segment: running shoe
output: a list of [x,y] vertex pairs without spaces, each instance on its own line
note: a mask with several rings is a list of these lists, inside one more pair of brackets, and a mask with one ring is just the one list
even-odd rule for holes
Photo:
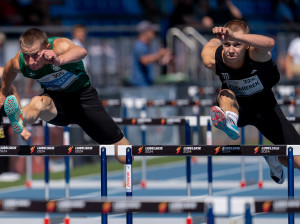
[[282,166],[278,159],[278,156],[266,156],[264,157],[269,166],[270,170],[270,175],[271,177],[276,183],[281,184],[284,182],[285,178],[284,171]]
[[236,140],[240,137],[239,131],[238,127],[234,124],[228,116],[226,116],[225,112],[220,108],[216,106],[215,106],[213,107],[212,107],[210,112],[212,123],[215,127],[225,132],[231,139]]
[[13,129],[16,133],[21,133],[23,130],[23,113],[21,109],[18,104],[17,99],[12,95],[11,95],[7,97],[4,104],[4,109],[9,119]]

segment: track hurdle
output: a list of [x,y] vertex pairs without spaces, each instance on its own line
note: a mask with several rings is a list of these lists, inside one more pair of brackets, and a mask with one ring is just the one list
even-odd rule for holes
[[[244,145],[228,146],[213,145],[197,146],[169,146],[155,145],[151,145],[145,146],[139,145],[137,146],[131,146],[133,156],[160,156],[164,155],[165,156],[180,155],[189,156],[193,155],[212,156],[257,156],[280,155],[284,156],[288,155],[289,159],[289,167],[293,167],[293,152],[289,151],[294,147],[300,149],[300,146],[288,146],[284,145],[260,146],[257,145],[253,146]],[[294,187],[294,183],[293,181],[294,177],[294,173],[289,171],[288,176],[288,180],[289,192],[288,190],[289,197],[294,197],[293,191]],[[119,146],[122,147],[126,147],[127,150],[129,146]],[[289,154],[287,151],[288,148]]]
[[[115,122],[117,125],[132,126],[141,126],[142,134],[142,145],[146,145],[146,129],[145,131],[146,126],[184,126],[185,128],[185,144],[190,146],[191,142],[191,133],[190,128],[191,130],[189,118],[183,117],[179,117],[157,118],[153,118],[141,117],[139,118],[113,118]],[[147,184],[146,171],[146,160],[142,158],[142,176],[141,181],[140,183],[142,188],[145,188]],[[190,187],[191,178],[190,163],[190,157],[186,157],[187,177],[187,188],[189,189]],[[190,190],[187,190],[188,195],[190,191]]]
[[[192,199],[177,197],[168,197],[163,200],[155,198],[152,199],[140,197],[127,199],[121,198],[105,198],[98,200],[89,201],[73,199],[71,200],[52,200],[48,201],[42,200],[16,199],[6,199],[0,200],[1,205],[0,211],[7,212],[47,212],[52,214],[57,213],[91,213],[114,214],[127,213],[125,214],[134,213],[149,213],[166,214],[195,213],[200,213],[204,214],[208,220],[212,220],[214,214],[226,215],[228,211],[228,201],[227,197],[218,197],[202,199]],[[133,222],[125,222],[129,224]],[[214,223],[208,222],[210,224]]]
[[[190,156],[194,155],[197,156],[268,156],[273,155],[288,156],[289,160],[288,185],[288,195],[290,199],[294,199],[294,182],[293,161],[294,155],[300,155],[300,146],[290,145],[267,145],[263,146],[255,145],[250,146],[238,145],[194,145],[196,146],[176,145],[172,146],[156,145],[140,146],[142,145],[134,145],[132,146],[119,146],[118,153],[121,155],[125,155],[130,158],[133,156]],[[1,146],[0,155],[7,156],[7,155],[18,156],[32,156],[36,155],[43,156],[87,156],[93,155],[96,156],[102,153],[102,149],[107,149],[108,153],[105,155],[114,155],[115,151],[113,146],[98,145],[98,146],[35,146],[32,151],[33,146],[29,146]],[[126,177],[130,187],[132,187],[130,180],[132,177],[130,166]],[[294,215],[290,214],[289,223],[293,223]],[[100,174],[106,176],[104,173],[108,170],[102,169]],[[127,165],[132,165],[130,159],[128,159]],[[103,178],[104,186],[108,179]],[[132,214],[128,219],[129,223],[132,218]],[[103,157],[106,158],[106,157],[103,153]],[[75,210],[70,212],[73,212],[77,211]],[[128,198],[133,196],[128,196]]]

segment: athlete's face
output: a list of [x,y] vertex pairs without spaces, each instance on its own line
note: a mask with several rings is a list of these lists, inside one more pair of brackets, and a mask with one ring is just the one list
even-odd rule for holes
[[21,51],[22,51],[25,62],[28,67],[33,70],[37,70],[41,68],[45,65],[45,61],[42,54],[41,56],[40,53],[43,49],[46,49],[38,42],[37,42],[32,45],[33,46],[27,47],[21,45]]
[[[241,42],[226,40],[228,41],[223,41],[223,45],[224,55],[225,62],[233,63],[234,62],[238,62],[244,59],[245,53],[246,55],[246,50],[248,49],[248,45],[245,44]],[[241,32],[243,31],[239,31],[237,32]]]

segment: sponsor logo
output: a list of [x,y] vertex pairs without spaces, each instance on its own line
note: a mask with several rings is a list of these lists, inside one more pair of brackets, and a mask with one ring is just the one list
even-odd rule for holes
[[256,147],[254,150],[254,154],[257,154],[259,149],[259,147]]
[[177,102],[174,100],[171,102],[172,106],[176,106]]
[[55,71],[59,71],[61,68],[57,66],[53,65],[52,64],[52,69]]
[[131,175],[132,170],[131,169],[131,165],[126,165],[126,192],[132,192],[132,188]]
[[276,212],[285,212],[289,210],[294,210],[298,211],[300,207],[300,200],[294,199],[291,199],[287,200],[280,200],[274,201],[272,205],[273,205],[273,211]]
[[30,148],[30,153],[32,154],[34,152],[35,146],[34,146]]
[[163,150],[163,147],[159,146],[149,146],[145,147],[145,154],[151,154],[155,152],[153,151],[159,151]]
[[131,122],[134,126],[137,122],[137,121],[135,118],[131,120]]
[[165,213],[166,212],[168,207],[168,203],[166,202],[161,202],[158,206],[158,212],[161,213]]
[[72,151],[74,147],[75,146],[72,146],[68,148],[68,153],[69,155]]
[[46,207],[46,211],[49,212],[53,212],[55,210],[56,206],[56,202],[54,201],[49,201],[48,203],[47,201]]
[[164,118],[162,119],[161,120],[161,124],[164,125],[166,124],[166,119]]
[[142,154],[141,153],[143,149],[143,147],[140,147],[138,150],[138,154]]
[[171,202],[169,205],[169,211],[172,212],[181,212],[185,210],[185,209],[190,210],[195,210],[197,207],[197,203],[195,202]]
[[176,150],[176,154],[179,154],[181,149],[181,147],[178,147]]
[[2,205],[4,209],[11,210],[17,210],[19,208],[30,208],[31,206],[32,205],[30,200],[24,199],[6,199],[8,200],[3,200],[2,203],[3,203]]
[[29,75],[30,77],[36,75],[32,72],[30,72]]
[[109,213],[110,212],[112,207],[112,203],[110,202],[105,202],[104,204],[103,202],[102,209],[102,213]]
[[201,151],[201,147],[191,146],[187,146],[183,147],[183,153],[185,154],[189,154],[194,152],[192,151]]
[[57,211],[66,211],[74,209],[84,209],[86,206],[86,202],[82,200],[73,200],[71,201],[67,200],[65,201],[57,201],[56,203],[56,207]]
[[241,150],[239,146],[234,147],[230,146],[225,146],[227,147],[222,147],[222,153],[224,154],[228,154],[237,152]]
[[273,151],[279,151],[280,149],[280,147],[272,146],[264,146],[266,147],[261,147],[261,153],[264,154],[270,154],[272,150]]
[[221,147],[220,146],[216,148],[215,149],[215,154],[218,154],[220,150]]
[[226,80],[230,79],[230,75],[227,73],[221,73],[224,80]]
[[267,201],[262,204],[262,208],[263,212],[269,212],[271,208],[272,203],[270,202],[272,201]]
[[126,201],[128,202],[119,201],[121,202],[114,202],[113,207],[113,212],[125,212],[131,210],[137,210],[141,209],[142,204],[141,202],[129,201],[131,202]]
[[257,70],[253,69],[251,73],[251,75],[255,73],[256,71],[257,73]]

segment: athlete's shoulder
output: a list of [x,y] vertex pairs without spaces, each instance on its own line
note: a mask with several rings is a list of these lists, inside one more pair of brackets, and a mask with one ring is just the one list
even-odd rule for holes
[[20,51],[15,55],[17,56],[13,57],[9,62],[11,62],[6,65],[11,66],[11,68],[17,71],[20,71],[20,57],[23,57],[21,51]]
[[75,44],[69,39],[67,38],[56,38],[53,42],[53,51],[58,55],[60,55],[64,53],[68,50],[71,49],[69,48]]
[[217,49],[221,46],[221,42],[217,38],[213,38],[205,45],[201,53],[201,57],[204,64],[208,69],[215,70],[215,65],[216,63],[215,56]]

